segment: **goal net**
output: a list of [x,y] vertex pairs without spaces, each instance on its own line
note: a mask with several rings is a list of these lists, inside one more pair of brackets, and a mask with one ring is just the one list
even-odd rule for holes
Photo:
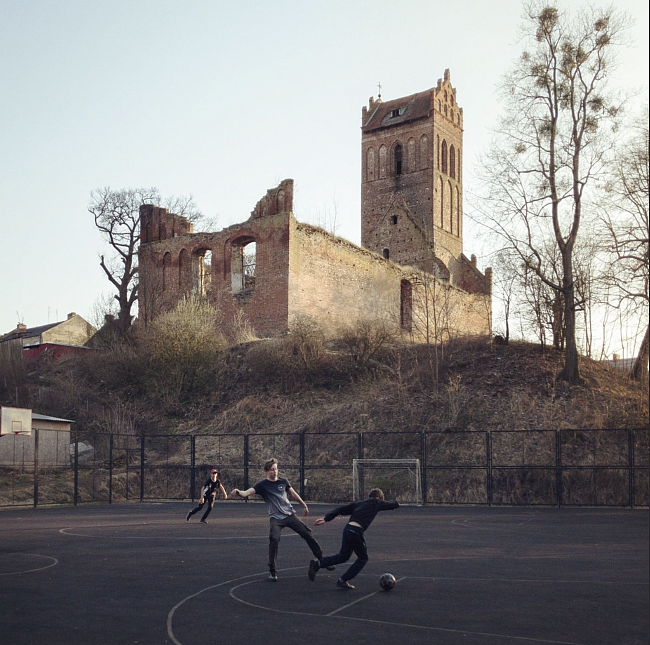
[[355,501],[364,499],[373,488],[380,488],[384,493],[386,500],[397,501],[403,504],[422,505],[421,475],[419,459],[353,459],[353,495]]

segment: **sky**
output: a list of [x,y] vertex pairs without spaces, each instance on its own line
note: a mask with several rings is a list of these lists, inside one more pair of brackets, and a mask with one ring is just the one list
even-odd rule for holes
[[[113,291],[99,265],[99,255],[107,250],[88,210],[92,189],[157,187],[163,196],[193,196],[201,212],[217,221],[216,230],[246,220],[260,197],[286,177],[295,179],[294,215],[303,222],[337,221],[336,234],[358,244],[360,239],[361,111],[371,96],[389,100],[432,88],[448,68],[464,118],[464,192],[472,191],[472,172],[500,113],[498,83],[522,50],[518,39],[523,7],[518,0],[443,2],[439,0],[273,0],[0,0],[0,334],[13,330],[19,321],[30,327],[60,321],[74,311],[96,325],[98,309]],[[639,103],[648,101],[648,1],[617,0],[616,7],[634,19],[629,46],[619,52],[615,85],[636,92]],[[465,219],[464,254],[477,253],[482,270],[489,254]],[[583,2],[564,0],[558,6],[570,10],[584,6]]]

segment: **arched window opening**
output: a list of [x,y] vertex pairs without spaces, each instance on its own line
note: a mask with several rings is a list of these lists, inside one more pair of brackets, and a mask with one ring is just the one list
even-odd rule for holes
[[212,275],[211,271],[212,265],[212,251],[208,249],[200,249],[194,252],[192,259],[192,293],[201,296],[207,296],[210,290]]
[[460,229],[461,224],[460,207],[460,193],[458,187],[456,187],[456,203],[455,201],[456,211],[455,215],[456,217],[456,233],[460,238],[461,232],[461,227]]
[[453,225],[454,213],[454,194],[449,183],[449,230],[453,235],[454,229]]
[[428,156],[429,158],[428,149],[428,139],[427,135],[423,135],[420,139],[420,168],[424,169],[428,167]]
[[441,160],[442,172],[446,174],[448,173],[448,164],[447,145],[446,140],[443,139],[441,149]]
[[450,176],[455,179],[456,178],[455,165],[455,149],[453,145],[450,147],[449,156]]
[[179,289],[181,293],[186,293],[190,291],[192,286],[191,263],[191,258],[189,253],[186,249],[182,249],[179,255]]
[[397,144],[394,149],[394,163],[395,175],[398,176],[402,174],[403,149],[401,144]]
[[367,152],[367,180],[371,181],[375,179],[375,152],[373,148],[369,148]]
[[416,170],[416,145],[415,141],[412,137],[407,144],[407,165],[406,172],[412,172]]
[[175,287],[173,279],[172,270],[171,252],[166,252],[163,257],[163,272],[162,289],[163,291],[172,289]]
[[396,225],[398,220],[398,216],[396,215],[392,215],[390,219],[392,224],[395,225]]
[[400,287],[400,322],[403,330],[410,333],[412,330],[412,284],[407,280],[402,280]]
[[384,259],[390,259],[390,253],[388,248],[384,248],[382,252]]
[[379,150],[379,178],[386,178],[386,166],[387,150],[386,146],[382,145]]
[[233,294],[238,294],[255,289],[256,281],[256,244],[255,240],[249,237],[245,237],[233,241],[231,247],[231,288]]
[[445,204],[444,193],[444,183],[441,177],[439,181],[440,205],[440,228],[444,228],[444,208]]

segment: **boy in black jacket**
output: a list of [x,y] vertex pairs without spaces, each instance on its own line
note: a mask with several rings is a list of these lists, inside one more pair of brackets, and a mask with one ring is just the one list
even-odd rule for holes
[[346,589],[355,589],[349,581],[359,574],[368,561],[367,551],[364,534],[378,512],[386,510],[392,510],[399,507],[398,502],[385,502],[382,490],[377,488],[370,491],[367,499],[363,501],[341,506],[315,521],[316,526],[332,520],[339,515],[349,515],[350,518],[343,531],[341,550],[338,554],[311,560],[309,565],[308,576],[310,580],[314,581],[318,570],[348,561],[353,551],[358,558],[337,581],[337,586]]

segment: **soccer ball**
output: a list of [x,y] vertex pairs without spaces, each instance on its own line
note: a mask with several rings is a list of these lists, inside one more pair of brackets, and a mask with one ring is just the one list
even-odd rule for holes
[[391,591],[395,587],[396,583],[396,579],[391,573],[385,573],[380,576],[379,583],[380,587],[385,591]]

